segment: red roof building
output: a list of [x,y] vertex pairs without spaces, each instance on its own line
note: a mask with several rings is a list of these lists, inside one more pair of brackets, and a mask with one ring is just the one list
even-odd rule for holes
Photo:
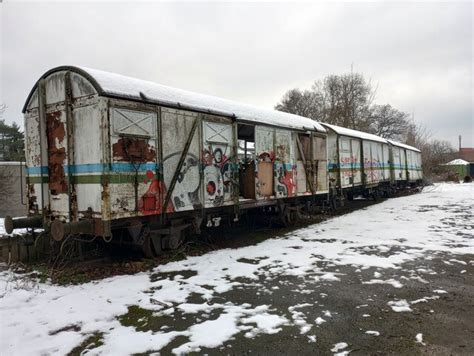
[[456,154],[456,158],[459,158],[469,162],[474,162],[474,148],[460,148],[458,153]]

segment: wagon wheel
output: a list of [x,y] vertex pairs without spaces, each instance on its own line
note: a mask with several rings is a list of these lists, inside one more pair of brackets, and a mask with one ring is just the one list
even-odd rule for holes
[[143,232],[144,236],[142,247],[142,251],[145,257],[149,258],[153,258],[158,256],[158,255],[162,254],[161,241],[161,237],[159,236],[153,236],[153,234],[148,230],[147,230]]
[[39,233],[34,242],[34,248],[36,255],[36,256],[43,255],[43,256],[48,254],[48,250],[51,251],[50,247],[48,241],[49,243],[48,235],[46,231],[43,231]]
[[154,253],[154,249],[153,242],[149,234],[145,234],[142,246],[142,251],[145,257],[148,258],[153,258],[155,257]]
[[73,235],[69,235],[65,237],[61,243],[59,251],[59,255],[63,257],[73,257],[74,255],[75,249],[77,244],[75,240],[75,236]]
[[289,207],[285,206],[284,207],[280,212],[280,221],[283,225],[285,227],[289,227],[293,226],[296,222],[296,211],[295,211]]

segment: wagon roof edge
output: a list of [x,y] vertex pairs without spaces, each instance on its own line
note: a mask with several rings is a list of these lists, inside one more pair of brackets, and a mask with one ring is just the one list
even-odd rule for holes
[[21,112],[25,113],[32,96],[41,80],[56,72],[65,70],[77,73],[89,81],[94,87],[100,96],[111,97],[146,102],[146,101],[160,103],[165,106],[224,115],[232,117],[236,117],[237,121],[253,122],[275,126],[280,126],[292,129],[309,130],[325,133],[326,129],[317,121],[310,118],[270,109],[265,109],[213,96],[197,93],[131,77],[84,67],[67,65],[53,68],[44,73],[37,81],[31,90]]
[[409,145],[392,140],[388,139],[387,141],[391,144],[395,146],[407,149],[418,152],[421,152],[420,149],[417,148]]
[[325,123],[320,123],[325,127],[326,127],[330,129],[339,135],[347,136],[352,137],[359,138],[364,140],[368,140],[383,143],[388,144],[388,140],[376,135],[364,132],[339,126]]

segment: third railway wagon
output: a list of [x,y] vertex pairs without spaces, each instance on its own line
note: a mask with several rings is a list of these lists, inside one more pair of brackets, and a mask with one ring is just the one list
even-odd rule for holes
[[105,241],[122,242],[140,246],[148,254],[158,253],[163,249],[174,249],[182,242],[185,230],[199,232],[201,226],[215,226],[236,220],[248,209],[271,209],[287,219],[291,210],[302,204],[323,203],[332,198],[384,191],[422,179],[420,152],[415,148],[356,131],[319,123],[312,119],[276,111],[260,109],[227,100],[194,93],[120,75],[79,67],[64,66],[52,69],[43,75],[33,88],[24,106],[27,174],[28,218],[4,220],[7,231],[22,227],[41,227],[56,241],[77,237],[102,237]]

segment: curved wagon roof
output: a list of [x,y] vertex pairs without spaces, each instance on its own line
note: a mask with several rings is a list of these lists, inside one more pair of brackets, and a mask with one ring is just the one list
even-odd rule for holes
[[[322,132],[326,132],[325,128],[319,123],[309,118],[278,111],[259,108],[225,99],[166,86],[152,82],[89,68],[73,66],[61,66],[52,69],[45,73],[39,80],[43,79],[56,72],[69,71],[76,73],[87,79],[101,96],[125,99],[155,104],[170,107],[197,111],[212,114],[233,117],[238,121],[253,123],[258,123],[301,130],[310,130]],[[23,108],[24,113],[27,109],[29,103],[38,85],[38,81],[31,91]]]
[[394,146],[400,147],[403,148],[414,151],[418,152],[422,152],[419,149],[412,146],[395,141],[391,140],[387,140],[388,142]]
[[379,142],[387,144],[388,142],[387,140],[381,137],[368,133],[363,132],[361,131],[350,129],[339,126],[329,124],[325,123],[322,123],[322,125],[332,130],[336,133],[340,135],[346,136],[363,139],[364,140],[369,140],[377,142]]

